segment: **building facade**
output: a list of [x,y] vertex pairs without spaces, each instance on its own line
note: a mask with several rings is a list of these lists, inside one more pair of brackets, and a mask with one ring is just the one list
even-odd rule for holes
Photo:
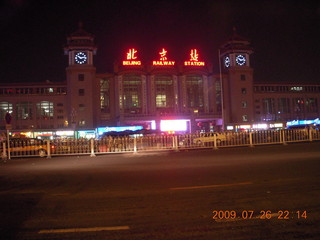
[[[252,68],[250,62],[250,56],[253,52],[250,42],[235,33],[219,50],[220,66],[214,68],[214,73],[212,63],[202,61],[201,56],[197,49],[191,49],[186,55],[185,61],[177,62],[171,59],[167,49],[159,49],[159,58],[149,62],[143,62],[139,57],[139,51],[133,48],[129,49],[123,56],[123,61],[114,64],[114,73],[97,73],[93,63],[93,59],[97,51],[94,41],[94,36],[86,32],[80,25],[78,30],[68,36],[64,51],[69,60],[66,69],[66,81],[62,83],[1,84],[0,91],[0,117],[2,120],[8,111],[12,116],[12,129],[18,130],[63,129],[94,129],[98,127],[138,125],[148,129],[155,129],[182,132],[217,131],[229,129],[236,130],[246,126],[250,128],[258,124],[266,124],[283,123],[292,120],[314,119],[319,117],[320,113],[319,107],[320,85],[310,85],[258,83],[254,81]],[[5,122],[1,120],[0,127],[5,130]]]

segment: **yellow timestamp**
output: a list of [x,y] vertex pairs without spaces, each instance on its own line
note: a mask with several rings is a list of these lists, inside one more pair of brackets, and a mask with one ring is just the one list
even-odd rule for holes
[[215,210],[211,212],[213,213],[213,214],[212,218],[216,220],[225,220],[240,219],[244,220],[249,219],[259,219],[263,220],[276,219],[282,220],[297,219],[307,219],[308,214],[306,210],[299,210],[295,211],[283,210],[274,211],[270,210],[262,210],[258,211],[250,210],[237,211],[233,210]]

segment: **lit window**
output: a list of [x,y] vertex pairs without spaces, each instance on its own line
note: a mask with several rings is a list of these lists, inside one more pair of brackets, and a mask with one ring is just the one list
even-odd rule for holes
[[241,92],[242,94],[246,94],[247,93],[246,88],[241,88]]
[[0,102],[0,117],[1,119],[5,119],[5,116],[8,111],[11,115],[13,111],[13,108],[12,103],[6,102]]
[[20,102],[16,104],[16,107],[17,119],[22,120],[32,119],[32,109],[33,107],[31,102]]
[[142,98],[142,84],[141,75],[135,74],[127,74],[123,76],[123,105],[125,112],[132,113],[130,112],[135,112],[140,111],[136,108],[141,108]]
[[80,120],[79,122],[79,126],[85,126],[85,122],[86,124],[85,120]]
[[37,116],[38,120],[39,118],[48,119],[53,117],[54,113],[54,104],[53,102],[43,101],[39,103],[37,103]]
[[156,106],[160,108],[174,108],[175,99],[174,96],[173,80],[171,75],[156,75],[155,78],[156,102]]
[[156,106],[159,107],[166,107],[166,95],[157,95],[156,98]]
[[248,120],[248,116],[247,115],[243,115],[242,117],[242,121],[247,122]]
[[247,101],[242,101],[242,108],[247,108]]
[[102,112],[109,112],[110,110],[110,83],[111,79],[107,78],[105,79],[101,79],[100,82],[100,108]]

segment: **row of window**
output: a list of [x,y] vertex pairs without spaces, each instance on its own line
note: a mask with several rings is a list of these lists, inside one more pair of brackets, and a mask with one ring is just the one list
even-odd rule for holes
[[[318,99],[316,98],[291,98],[293,99],[285,98],[277,98],[279,99],[271,98],[265,98],[263,99],[262,100],[262,113],[265,114],[272,114],[279,113],[277,114],[286,113],[315,113],[319,112],[318,105]],[[261,107],[257,104],[256,109],[258,109]]]
[[[15,106],[14,107],[12,103],[6,102],[0,102],[0,119],[4,119],[5,116],[7,112],[8,112],[15,115],[13,117],[18,120],[28,120],[36,118],[37,119],[43,119],[47,120],[49,119],[53,119],[54,115],[54,111],[55,107],[53,102],[46,101],[42,101],[35,104],[31,102],[20,102],[15,104]],[[58,108],[57,110],[56,110],[58,114],[62,114],[64,113],[63,109]],[[56,107],[60,107],[63,106],[63,103],[57,103]],[[63,115],[60,115],[56,117],[59,119],[64,119]]]
[[291,92],[289,93],[296,92],[306,92],[315,93],[320,92],[320,86],[255,86],[254,89],[255,92]]
[[0,88],[0,95],[63,95],[67,94],[67,90],[66,87],[42,87],[40,88]]
[[[141,75],[135,74],[128,75],[123,75],[123,94],[120,98],[121,105],[123,104],[124,110],[135,108],[141,108],[142,102],[142,82]],[[157,108],[174,108],[177,98],[174,93],[174,89],[173,80],[171,75],[155,75],[155,102]],[[204,90],[203,79],[201,75],[188,75],[186,78],[186,94],[187,98],[186,107],[191,108],[204,108]],[[105,79],[100,82],[101,91],[100,92],[100,105],[102,110],[110,109],[110,84],[108,79]],[[79,95],[81,95],[80,90],[79,88]]]

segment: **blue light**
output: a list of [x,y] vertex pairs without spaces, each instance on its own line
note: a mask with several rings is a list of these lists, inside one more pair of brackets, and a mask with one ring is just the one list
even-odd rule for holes
[[287,122],[287,126],[291,126],[306,125],[316,124],[320,124],[319,118],[312,120],[295,120]]
[[141,126],[122,126],[118,127],[103,127],[97,128],[98,135],[101,135],[106,132],[122,132],[127,130],[132,131],[142,130],[144,128]]

